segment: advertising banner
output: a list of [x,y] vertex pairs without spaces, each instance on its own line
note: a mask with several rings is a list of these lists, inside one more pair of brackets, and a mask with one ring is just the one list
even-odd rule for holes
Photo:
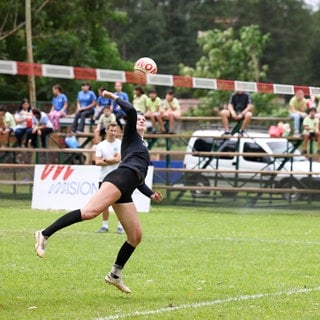
[[[88,165],[52,165],[35,165],[33,192],[32,199],[32,208],[35,209],[72,210],[82,207],[98,189],[98,183],[100,167]],[[150,199],[137,190],[135,190],[133,194],[133,200],[137,208],[138,212],[149,212],[150,208]],[[152,189],[153,167],[150,165],[145,183]]]

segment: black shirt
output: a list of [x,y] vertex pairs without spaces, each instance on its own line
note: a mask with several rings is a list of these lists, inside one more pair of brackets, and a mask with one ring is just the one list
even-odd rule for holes
[[147,174],[148,168],[150,161],[149,152],[145,143],[140,135],[137,131],[136,127],[137,123],[137,113],[135,108],[127,101],[117,98],[116,102],[127,115],[127,120],[121,145],[121,161],[118,167],[126,167],[131,169],[135,171],[141,180],[141,185],[138,186],[138,189],[147,196],[150,196],[154,193],[145,185],[144,181]]
[[251,98],[249,94],[245,92],[241,93],[240,94],[235,92],[235,93],[232,94],[230,98],[229,103],[233,105],[235,112],[239,113],[243,111],[247,106],[247,105],[252,103]]

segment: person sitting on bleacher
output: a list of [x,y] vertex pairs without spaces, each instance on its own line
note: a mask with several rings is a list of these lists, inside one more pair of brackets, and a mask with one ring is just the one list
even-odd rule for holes
[[315,117],[317,110],[316,106],[312,106],[309,110],[309,115],[304,118],[303,123],[303,147],[302,154],[307,154],[308,144],[311,139],[315,139],[317,142],[318,149],[316,154],[320,154],[320,139],[319,122],[319,118]]
[[33,148],[37,148],[38,146],[37,140],[39,135],[41,142],[41,147],[44,148],[48,147],[47,144],[47,136],[53,132],[53,126],[48,116],[45,112],[43,112],[36,108],[32,108],[32,112],[33,116],[32,121],[33,124],[32,129],[30,136],[31,140],[31,144]]
[[229,117],[236,121],[244,120],[238,132],[240,135],[244,135],[245,130],[250,122],[252,117],[252,113],[251,111],[253,107],[250,95],[246,92],[241,91],[237,91],[231,95],[228,104],[227,109],[221,111],[220,116],[221,114],[221,119],[224,129],[224,135],[227,135],[231,133],[229,127]]
[[297,90],[294,96],[290,99],[289,104],[289,117],[293,119],[294,121],[294,136],[299,138],[300,134],[300,127],[303,120],[307,115],[307,102],[305,98],[304,99],[304,94],[303,90],[298,89],[300,90]]
[[164,123],[167,120],[169,123],[169,134],[175,134],[175,120],[179,119],[181,115],[181,110],[179,102],[177,98],[175,98],[173,90],[170,89],[166,91],[165,98],[162,105],[160,109],[160,113],[157,117],[161,129],[161,133],[166,133],[166,129]]
[[5,106],[1,105],[0,106],[0,119],[2,123],[2,127],[0,127],[0,133],[1,135],[5,135],[14,133],[15,127],[16,129],[16,124],[13,115],[9,112],[7,111]]
[[[113,102],[113,105],[112,112],[115,114],[117,123],[121,130],[123,129],[124,124],[126,120],[126,115],[125,113],[117,103],[115,99]],[[123,100],[129,102],[129,98],[127,93],[123,91],[122,90],[122,84],[120,81],[116,81],[114,85],[115,92],[112,92],[116,95]]]
[[60,118],[66,116],[68,104],[68,100],[65,94],[63,93],[62,88],[59,84],[57,84],[52,87],[52,92],[54,96],[52,100],[52,106],[49,115],[48,115],[51,122],[55,131],[59,131],[60,127]]
[[99,140],[100,141],[101,141],[101,137],[105,135],[105,131],[109,124],[111,123],[115,123],[116,121],[116,116],[112,113],[110,104],[104,107],[103,112],[98,121],[98,124],[95,130],[94,131],[95,138],[94,140],[97,144]]
[[[97,99],[95,93],[91,90],[90,89],[90,84],[87,82],[83,82],[82,85],[82,90],[78,92],[77,99],[77,112],[76,112],[72,126],[72,133],[80,132],[84,132],[85,119],[93,116],[94,114],[94,108],[96,105],[96,101]],[[78,122],[80,118],[80,122],[78,127]]]
[[111,99],[106,98],[102,96],[102,92],[105,90],[108,90],[103,86],[98,89],[98,96],[96,105],[93,118],[95,120],[99,120],[102,114],[105,107],[108,106],[110,107],[112,102],[111,103]]
[[[17,146],[21,148],[23,138],[25,135],[29,137],[32,130],[32,113],[31,106],[28,100],[29,99],[24,98],[21,103],[18,109],[14,115],[14,117],[16,124],[16,128],[14,132],[15,136],[17,140]],[[29,146],[28,145],[28,139],[26,139],[25,143],[25,147]]]

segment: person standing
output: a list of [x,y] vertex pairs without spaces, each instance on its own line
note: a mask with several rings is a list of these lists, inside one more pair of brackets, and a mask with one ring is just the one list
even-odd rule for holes
[[32,120],[33,124],[32,130],[30,135],[31,139],[31,144],[33,148],[37,148],[38,146],[37,140],[39,135],[41,142],[41,146],[42,148],[46,148],[48,147],[47,142],[47,136],[53,132],[53,126],[48,116],[45,112],[43,112],[36,108],[32,108],[32,112],[33,116]]
[[142,230],[137,210],[132,200],[132,193],[137,188],[145,195],[155,201],[160,202],[163,198],[161,193],[152,191],[145,183],[145,181],[150,161],[149,153],[143,138],[146,127],[146,118],[142,115],[138,115],[132,104],[123,100],[110,92],[104,91],[102,96],[116,100],[117,103],[127,115],[127,121],[124,132],[121,148],[121,158],[122,160],[117,169],[110,172],[104,179],[100,188],[82,208],[70,212],[64,215],[45,229],[36,231],[35,234],[35,250],[38,256],[42,258],[44,255],[48,239],[57,231],[78,222],[95,218],[107,207],[112,206],[127,235],[127,239],[123,244],[119,251],[114,264],[105,278],[106,282],[116,287],[123,292],[128,293],[132,291],[122,282],[122,270],[140,242],[142,237]]
[[30,136],[32,129],[32,111],[31,106],[28,99],[24,98],[21,103],[18,109],[14,115],[14,118],[16,123],[15,136],[17,140],[17,146],[21,148],[23,137],[26,135],[25,147],[29,146],[28,145],[28,140]]
[[252,118],[252,112],[253,106],[251,98],[249,93],[241,91],[237,91],[231,95],[229,101],[227,109],[221,111],[220,116],[221,114],[221,119],[224,129],[224,135],[230,134],[229,123],[229,117],[236,121],[244,120],[239,130],[239,135],[243,135]]
[[[101,166],[100,174],[99,179],[99,188],[100,188],[104,178],[108,173],[117,168],[119,163],[121,159],[120,151],[121,147],[121,140],[116,138],[117,132],[117,122],[111,122],[106,126],[105,131],[106,135],[105,139],[97,145],[95,155],[95,165]],[[109,209],[107,206],[103,211],[103,222],[101,228],[96,232],[100,233],[104,233],[109,231],[108,221],[109,219]],[[122,234],[124,231],[122,226],[119,221],[117,229],[117,233]]]
[[[90,91],[90,86],[88,82],[84,82],[83,84],[82,82],[82,90],[78,92],[77,99],[77,112],[76,112],[72,126],[72,130],[71,128],[72,133],[80,132],[84,132],[85,119],[94,115],[94,108],[96,104],[96,100],[97,100],[95,93],[91,90]],[[80,118],[80,122],[78,126],[78,123],[78,122]]]
[[51,122],[55,131],[59,131],[60,127],[60,118],[66,116],[68,104],[68,100],[66,95],[63,93],[62,88],[59,84],[57,84],[52,87],[52,92],[54,96],[52,100],[52,106],[50,111],[48,115]]

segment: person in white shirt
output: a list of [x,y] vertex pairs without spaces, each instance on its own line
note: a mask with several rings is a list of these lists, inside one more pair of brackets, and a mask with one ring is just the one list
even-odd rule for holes
[[47,148],[47,141],[46,137],[51,134],[54,130],[53,129],[53,125],[50,120],[47,114],[44,112],[36,108],[32,108],[32,115],[33,113],[32,122],[32,130],[30,134],[31,142],[31,144],[33,148],[37,148],[38,147],[37,138],[39,135],[41,142],[41,147],[43,148]]
[[[102,167],[101,168],[99,179],[99,189],[104,178],[108,173],[117,168],[119,163],[121,160],[120,149],[121,151],[121,140],[116,138],[117,132],[117,122],[112,122],[107,125],[105,130],[106,134],[105,139],[97,145],[95,155],[95,164]],[[100,233],[104,233],[109,231],[108,221],[109,219],[109,209],[108,207],[103,210],[103,220],[102,227],[96,232]],[[117,228],[117,233],[121,234],[124,232],[120,221]]]

